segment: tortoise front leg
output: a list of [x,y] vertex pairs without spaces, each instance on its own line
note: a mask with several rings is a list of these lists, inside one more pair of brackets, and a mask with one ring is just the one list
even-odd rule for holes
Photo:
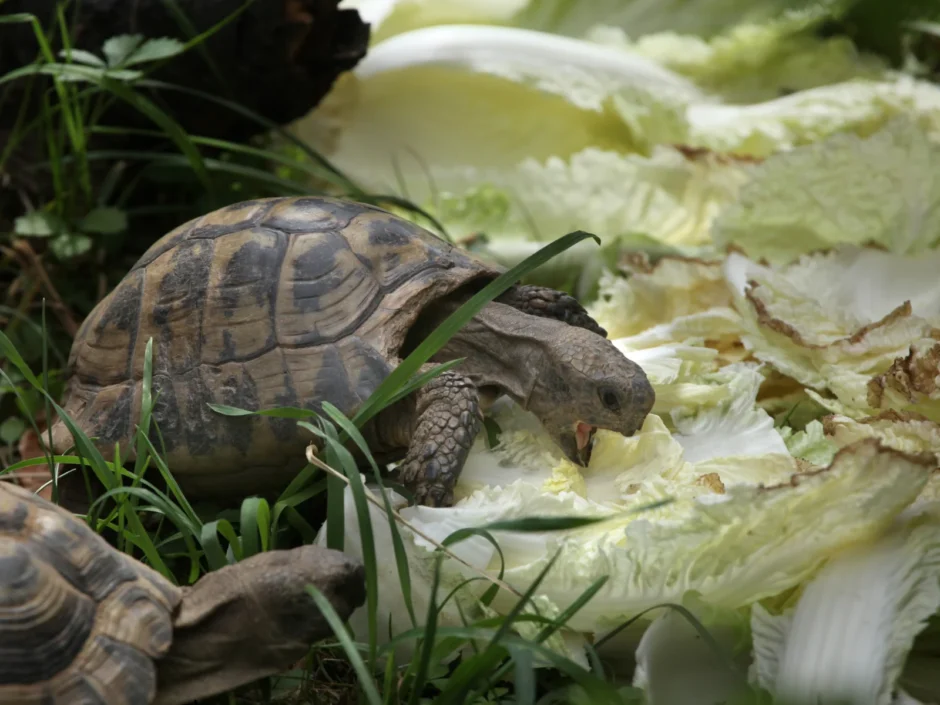
[[495,300],[531,315],[556,319],[594,332],[606,338],[608,332],[598,324],[575,298],[563,292],[551,288],[532,285],[515,285]]
[[[416,504],[431,506],[451,506],[456,483],[474,441],[482,426],[479,392],[469,379],[453,371],[446,371],[433,379],[415,393],[411,413],[390,409],[380,415],[378,420],[384,427],[381,434],[387,438],[396,436],[401,445],[407,445],[408,451],[399,466],[400,481],[414,493]],[[421,372],[433,367],[425,364]]]

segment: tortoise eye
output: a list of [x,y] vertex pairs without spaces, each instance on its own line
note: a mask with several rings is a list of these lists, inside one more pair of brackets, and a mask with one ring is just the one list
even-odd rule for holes
[[620,399],[618,393],[613,389],[609,387],[604,387],[599,391],[600,398],[604,406],[609,410],[615,412],[619,412],[621,409]]

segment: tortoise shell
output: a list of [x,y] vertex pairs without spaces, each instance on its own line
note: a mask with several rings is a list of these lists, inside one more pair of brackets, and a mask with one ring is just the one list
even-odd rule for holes
[[115,550],[76,516],[10,482],[0,482],[0,702],[10,705],[145,705],[155,698],[156,676],[154,661],[167,653],[172,641],[172,618],[182,596],[181,590],[148,567]]
[[[252,410],[288,406],[316,410],[325,399],[350,417],[394,368],[407,333],[426,304],[475,281],[481,286],[502,272],[410,222],[370,205],[318,197],[256,199],[231,205],[184,224],[157,241],[83,323],[72,346],[64,409],[83,431],[109,452],[117,441],[127,450],[139,417],[145,346],[153,338],[153,417],[161,436],[151,429],[151,438],[159,450],[163,441],[168,464],[183,489],[192,496],[236,496],[281,488],[305,463],[304,450],[313,437],[293,420],[253,416],[229,417],[211,410],[207,402]],[[67,428],[59,421],[53,429],[53,448],[62,453],[73,443]]]

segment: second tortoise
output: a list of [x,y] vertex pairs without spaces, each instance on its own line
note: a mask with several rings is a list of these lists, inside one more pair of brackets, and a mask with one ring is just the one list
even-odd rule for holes
[[[211,410],[209,402],[252,410],[288,406],[318,410],[326,400],[350,417],[407,354],[449,314],[504,271],[382,209],[354,202],[315,197],[259,199],[235,204],[185,223],[155,243],[83,323],[72,346],[64,410],[102,449],[129,448],[139,416],[145,347],[153,338],[153,418],[162,436],[150,431],[154,444],[165,443],[167,462],[184,491],[195,497],[239,496],[280,490],[306,462],[304,451],[313,438],[293,420],[254,416],[229,417]],[[373,417],[362,430],[372,452],[381,461],[400,461],[401,479],[422,505],[450,506],[458,476],[482,424],[482,411],[497,396],[506,395],[536,415],[571,459],[580,459],[595,427],[633,435],[653,407],[655,393],[641,368],[620,353],[576,299],[554,289],[517,284],[484,308],[434,356],[432,362],[466,358],[458,367],[442,374],[414,394]],[[64,452],[74,441],[61,420],[52,428],[54,450]]]
[[206,574],[191,586],[178,586],[144,564],[110,546],[79,517],[22,488],[0,480],[0,702],[9,705],[178,705],[221,693],[287,669],[306,654],[313,642],[334,635],[331,627],[305,588],[315,586],[344,621],[366,600],[363,563],[337,551],[314,546],[264,552]]

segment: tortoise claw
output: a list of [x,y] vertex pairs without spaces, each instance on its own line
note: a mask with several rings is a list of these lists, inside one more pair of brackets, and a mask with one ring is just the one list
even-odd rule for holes
[[453,505],[454,501],[454,494],[452,489],[440,484],[429,484],[425,483],[418,486],[415,491],[415,504],[418,505],[432,507],[449,507]]

